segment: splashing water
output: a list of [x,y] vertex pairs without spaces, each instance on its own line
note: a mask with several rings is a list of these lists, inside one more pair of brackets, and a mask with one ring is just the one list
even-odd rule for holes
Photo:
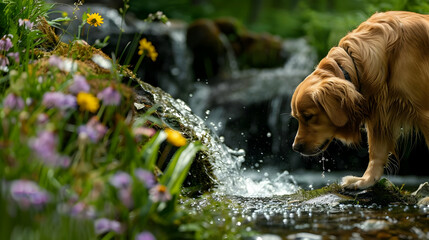
[[[232,89],[232,92],[228,92],[224,95],[227,99],[222,97],[216,98],[216,101],[240,101],[244,99],[256,102],[265,99],[274,99],[273,107],[277,107],[273,114],[279,114],[281,105],[276,103],[282,96],[291,95],[294,89],[313,67],[316,57],[313,51],[303,39],[285,41],[284,49],[292,54],[284,66],[276,69],[239,71],[230,47],[226,46],[229,52],[228,59],[232,73],[231,78],[224,84],[213,87],[203,83],[194,83],[195,92],[185,95],[189,98],[192,109],[182,100],[173,98],[168,94],[158,89],[154,89],[142,83],[142,88],[153,95],[154,102],[163,102],[162,116],[165,122],[175,119],[173,125],[179,122],[184,128],[192,130],[194,136],[206,146],[212,159],[213,172],[215,176],[219,194],[249,197],[267,197],[275,195],[282,195],[294,193],[299,189],[294,179],[287,171],[281,172],[274,170],[266,170],[264,175],[260,170],[243,170],[242,165],[246,159],[244,150],[232,150],[223,143],[224,138],[217,135],[225,131],[225,123],[228,119],[228,113],[223,109],[217,108],[211,109],[208,105],[212,97],[226,89]],[[180,66],[180,74],[179,80],[191,76],[187,72],[190,62],[187,57],[183,29],[174,29],[169,34],[173,40],[174,56],[180,58],[174,60],[176,66]],[[189,84],[183,82],[179,84],[170,81],[166,90],[171,93],[184,92],[182,84]],[[273,122],[273,126],[269,134],[273,138],[278,135]],[[231,86],[232,82],[236,85]]]
[[192,130],[197,138],[206,146],[210,156],[212,157],[213,172],[217,179],[214,179],[218,186],[218,194],[252,197],[264,197],[276,195],[281,195],[294,193],[298,188],[292,176],[287,172],[272,174],[268,173],[264,175],[259,173],[248,171],[245,172],[241,166],[245,159],[245,154],[244,150],[232,150],[222,143],[221,139],[206,124],[201,118],[193,114],[189,106],[180,99],[174,99],[168,94],[158,88],[154,88],[142,82],[141,87],[147,92],[151,93],[155,102],[163,102],[162,117],[167,124],[175,124],[170,119],[176,119],[184,128]]

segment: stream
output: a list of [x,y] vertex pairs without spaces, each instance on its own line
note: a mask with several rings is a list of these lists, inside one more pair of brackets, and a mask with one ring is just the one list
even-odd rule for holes
[[[361,176],[362,172],[340,171],[325,168],[325,159],[322,155],[320,161],[314,160],[320,171],[311,171],[300,168],[294,171],[286,171],[284,165],[301,159],[290,155],[280,155],[290,148],[290,142],[285,142],[281,135],[290,134],[290,116],[278,117],[288,112],[289,99],[294,88],[315,65],[315,56],[303,39],[285,42],[285,46],[292,56],[283,68],[267,70],[250,70],[231,74],[229,82],[213,85],[204,82],[191,83],[193,87],[181,86],[185,89],[193,89],[184,100],[173,97],[161,90],[150,88],[146,84],[141,84],[144,91],[150,92],[155,102],[162,102],[163,110],[161,116],[166,123],[173,126],[179,122],[181,127],[187,129],[208,148],[207,152],[211,158],[216,187],[213,191],[198,198],[183,200],[193,208],[193,214],[201,214],[213,202],[229,202],[227,211],[233,220],[228,229],[234,232],[238,227],[246,226],[246,231],[257,232],[257,236],[248,238],[257,240],[300,239],[429,239],[429,206],[423,207],[397,203],[384,206],[375,204],[369,205],[339,203],[335,194],[329,194],[318,200],[296,201],[291,196],[299,191],[317,189],[340,181],[343,176],[352,174]],[[266,153],[255,156],[252,146],[247,145],[249,132],[230,128],[232,123],[242,116],[227,107],[236,104],[245,109],[256,101],[269,103],[270,113],[265,113],[268,131],[264,133],[263,140],[253,139],[253,141],[270,148],[272,154],[268,157],[262,156]],[[397,186],[414,192],[421,183],[429,181],[429,177],[387,175],[388,179]],[[185,51],[183,33],[176,29],[172,33],[177,44],[183,44],[175,47],[178,57],[183,57],[179,51]],[[183,92],[178,85],[170,84],[167,91],[174,93]],[[222,224],[226,220],[221,217],[212,220],[209,224]],[[209,103],[214,99],[218,102],[214,105]],[[213,208],[213,212],[226,210]],[[188,61],[174,61],[183,63]],[[182,65],[180,69],[187,69]],[[275,131],[280,127],[281,131]]]
[[[153,92],[155,101],[165,102],[164,115],[169,117],[164,119],[168,123],[173,115],[177,119],[170,123],[178,121],[186,128],[194,131],[197,137],[208,147],[208,151],[212,158],[212,163],[217,186],[213,191],[198,198],[189,198],[187,204],[193,207],[192,214],[203,214],[204,209],[208,208],[215,212],[226,211],[212,206],[213,201],[218,202],[229,202],[227,212],[232,218],[232,223],[228,223],[229,230],[234,232],[239,227],[245,225],[248,232],[257,231],[258,235],[248,239],[268,240],[289,239],[429,239],[429,206],[422,207],[397,203],[384,206],[374,204],[368,205],[338,203],[335,195],[328,195],[324,198],[316,200],[311,199],[305,202],[296,201],[291,196],[301,189],[312,190],[334,183],[338,183],[342,176],[350,174],[360,175],[360,172],[334,172],[321,167],[321,171],[309,171],[301,170],[289,173],[272,166],[264,166],[263,161],[244,166],[247,160],[245,151],[241,149],[234,150],[225,145],[222,138],[201,118],[192,113],[191,108],[181,100],[172,98],[163,91]],[[416,190],[420,183],[429,181],[429,177],[403,176],[392,176],[386,176],[396,185],[412,191]],[[225,224],[225,219],[220,216],[209,224]]]

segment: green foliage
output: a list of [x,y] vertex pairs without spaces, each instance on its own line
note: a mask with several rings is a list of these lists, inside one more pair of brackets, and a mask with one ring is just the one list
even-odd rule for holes
[[[47,47],[40,44],[48,38],[50,27],[45,25],[49,22],[55,25],[65,19],[46,21],[38,17],[43,17],[50,6],[40,1],[25,0],[21,1],[3,1],[0,5],[2,30],[7,37],[1,39],[9,45],[0,50],[1,61],[8,60],[0,70],[0,180],[0,231],[4,239],[132,239],[141,232],[149,231],[161,240],[181,235],[178,224],[184,217],[184,210],[177,208],[182,186],[196,155],[202,148],[201,142],[184,143],[177,149],[170,143],[168,135],[163,129],[168,127],[155,117],[153,108],[141,116],[135,116],[131,108],[134,101],[131,88],[122,83],[122,77],[130,78],[131,71],[116,64],[99,50],[80,40],[68,44],[51,41]],[[167,160],[168,164],[165,169],[156,167]],[[19,53],[19,60],[14,60],[12,53]],[[77,87],[78,80],[83,81],[86,85]],[[86,18],[81,18],[82,23],[80,27],[84,25]],[[20,24],[24,19],[28,25]],[[94,60],[95,55],[99,57],[98,61]],[[39,22],[38,26],[30,25]]]
[[324,57],[331,47],[335,46],[341,38],[356,27],[363,21],[376,12],[395,10],[402,10],[423,13],[429,13],[429,2],[425,0],[395,0],[391,1],[381,0],[352,0],[348,1],[338,0],[310,0],[294,1],[290,0],[244,1],[238,0],[220,1],[194,1],[190,6],[189,1],[182,0],[173,2],[166,0],[152,1],[146,2],[134,0],[130,2],[131,10],[139,15],[145,17],[151,12],[161,9],[171,18],[176,18],[190,22],[200,18],[216,18],[228,16],[233,16],[251,31],[266,32],[286,38],[306,37],[312,45],[316,48],[319,58]]

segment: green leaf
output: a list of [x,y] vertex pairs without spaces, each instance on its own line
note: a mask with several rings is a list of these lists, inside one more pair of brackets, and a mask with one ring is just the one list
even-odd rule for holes
[[168,165],[166,170],[160,181],[163,184],[167,186],[169,190],[172,195],[179,193],[182,184],[187,176],[192,163],[197,153],[204,146],[198,142],[193,142],[186,146],[182,147],[176,152]]
[[142,160],[145,168],[151,171],[153,170],[156,163],[156,161],[158,157],[158,151],[162,142],[166,139],[167,136],[165,132],[161,131],[160,131],[147,142],[144,146],[142,150],[141,157]]

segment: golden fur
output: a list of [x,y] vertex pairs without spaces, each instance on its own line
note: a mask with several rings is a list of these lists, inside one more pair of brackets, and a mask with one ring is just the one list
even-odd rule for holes
[[[307,155],[313,155],[325,150],[332,139],[336,138],[348,144],[354,144],[360,141],[360,127],[363,123],[368,134],[369,154],[369,165],[362,177],[348,176],[343,178],[343,186],[350,188],[366,188],[371,186],[382,177],[384,167],[388,160],[389,153],[395,153],[397,140],[401,134],[416,131],[422,132],[429,147],[429,15],[424,15],[408,12],[386,12],[375,14],[353,31],[340,40],[339,45],[331,49],[328,54],[319,64],[316,68],[296,89],[291,102],[292,114],[299,122],[299,128],[293,146],[295,150]],[[341,67],[350,75],[350,81],[346,80]]]

